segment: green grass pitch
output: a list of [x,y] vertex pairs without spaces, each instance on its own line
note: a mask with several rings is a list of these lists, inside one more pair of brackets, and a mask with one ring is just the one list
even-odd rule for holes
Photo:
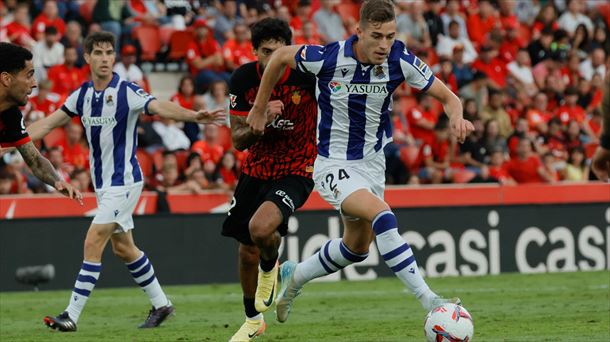
[[[60,333],[51,331],[42,324],[42,317],[47,314],[56,314],[65,308],[69,291],[52,291],[9,293],[0,293],[0,341],[226,341],[243,322],[241,291],[237,284],[200,286],[174,286],[164,288],[176,307],[176,314],[160,328],[151,330],[139,330],[135,327],[146,317],[149,301],[138,288],[110,289],[95,289],[81,318],[76,333]],[[597,272],[528,275],[510,274],[497,276],[445,278],[428,280],[433,289],[446,296],[459,295],[475,320],[475,341],[610,341],[610,308],[609,294],[610,272]],[[276,323],[273,311],[266,312],[267,332],[257,341],[424,341],[423,330],[424,311],[412,296],[405,292],[400,282],[394,277],[364,282],[313,283],[306,286],[301,296],[296,301],[290,319],[284,324]]]

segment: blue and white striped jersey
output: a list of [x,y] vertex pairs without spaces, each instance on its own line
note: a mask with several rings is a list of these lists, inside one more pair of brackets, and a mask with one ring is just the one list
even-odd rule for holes
[[312,73],[317,76],[316,96],[318,101],[318,122],[317,133],[318,155],[323,157],[342,160],[355,160],[366,159],[382,149],[392,138],[390,113],[392,109],[392,94],[403,81],[415,88],[424,91],[430,87],[435,78],[430,68],[422,61],[408,51],[402,42],[395,41],[385,62],[380,65],[363,64],[356,60],[353,49],[353,44],[358,38],[354,35],[347,40],[333,43],[326,46],[304,45],[295,56],[297,67],[300,71]]
[[72,117],[79,116],[83,125],[90,149],[90,160],[92,180],[96,190],[103,189],[114,186],[126,186],[143,181],[142,172],[136,157],[138,116],[143,111],[148,114],[148,103],[155,98],[136,85],[120,78],[115,72],[112,79],[107,88],[102,91],[96,91],[93,86],[93,82],[86,82],[69,96],[62,107],[62,110]]

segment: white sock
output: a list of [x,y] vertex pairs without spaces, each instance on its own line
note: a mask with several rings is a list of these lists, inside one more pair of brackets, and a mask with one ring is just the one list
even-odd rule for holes
[[376,240],[379,251],[386,263],[400,280],[406,285],[419,300],[423,303],[437,296],[429,287],[421,275],[414,256],[410,246],[406,243],[398,232],[396,216],[390,211],[385,211],[378,214],[373,221],[373,229],[376,235]]
[[83,310],[90,295],[93,290],[101,272],[101,263],[87,262],[89,261],[84,260],[76,280],[68,306],[65,311],[67,311],[70,317],[76,324],[82,311]]
[[294,281],[299,286],[303,286],[307,281],[333,273],[353,263],[365,260],[369,253],[360,255],[350,251],[341,239],[334,239],[328,241],[319,251],[297,265],[294,274]]
[[136,282],[148,296],[153,306],[157,309],[170,304],[170,303],[162,289],[155,275],[153,267],[146,255],[142,252],[142,256],[135,261],[126,265],[130,272]]

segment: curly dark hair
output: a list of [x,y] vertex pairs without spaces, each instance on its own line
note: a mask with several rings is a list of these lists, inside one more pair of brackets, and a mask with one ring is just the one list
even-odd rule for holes
[[0,73],[3,72],[11,73],[12,74],[17,73],[24,69],[27,61],[32,60],[33,56],[30,51],[20,46],[9,43],[2,42],[0,45]]
[[273,40],[283,42],[287,45],[290,45],[292,41],[292,33],[288,23],[283,20],[272,18],[266,18],[254,24],[251,28],[251,38],[254,49],[257,49],[263,42]]

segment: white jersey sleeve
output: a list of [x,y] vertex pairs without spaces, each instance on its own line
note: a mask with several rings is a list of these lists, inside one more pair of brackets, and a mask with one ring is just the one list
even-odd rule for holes
[[322,69],[327,51],[326,47],[318,45],[305,45],[300,48],[295,56],[296,65],[298,70],[305,73],[319,74]]
[[425,92],[432,84],[435,78],[431,68],[424,62],[405,48],[401,54],[400,59],[400,66],[407,84],[412,87]]
[[[84,96],[87,91],[87,87],[85,83],[83,85],[71,93],[64,102],[64,103],[61,109],[63,111],[71,117],[82,116],[82,112],[81,114],[83,104]],[[79,104],[79,98],[81,103]],[[83,93],[81,96],[81,92]]]
[[156,100],[156,98],[145,91],[136,84],[134,83],[127,83],[127,98],[129,107],[132,112],[141,113],[143,110],[146,115],[151,115],[148,109],[148,105],[152,100]]

